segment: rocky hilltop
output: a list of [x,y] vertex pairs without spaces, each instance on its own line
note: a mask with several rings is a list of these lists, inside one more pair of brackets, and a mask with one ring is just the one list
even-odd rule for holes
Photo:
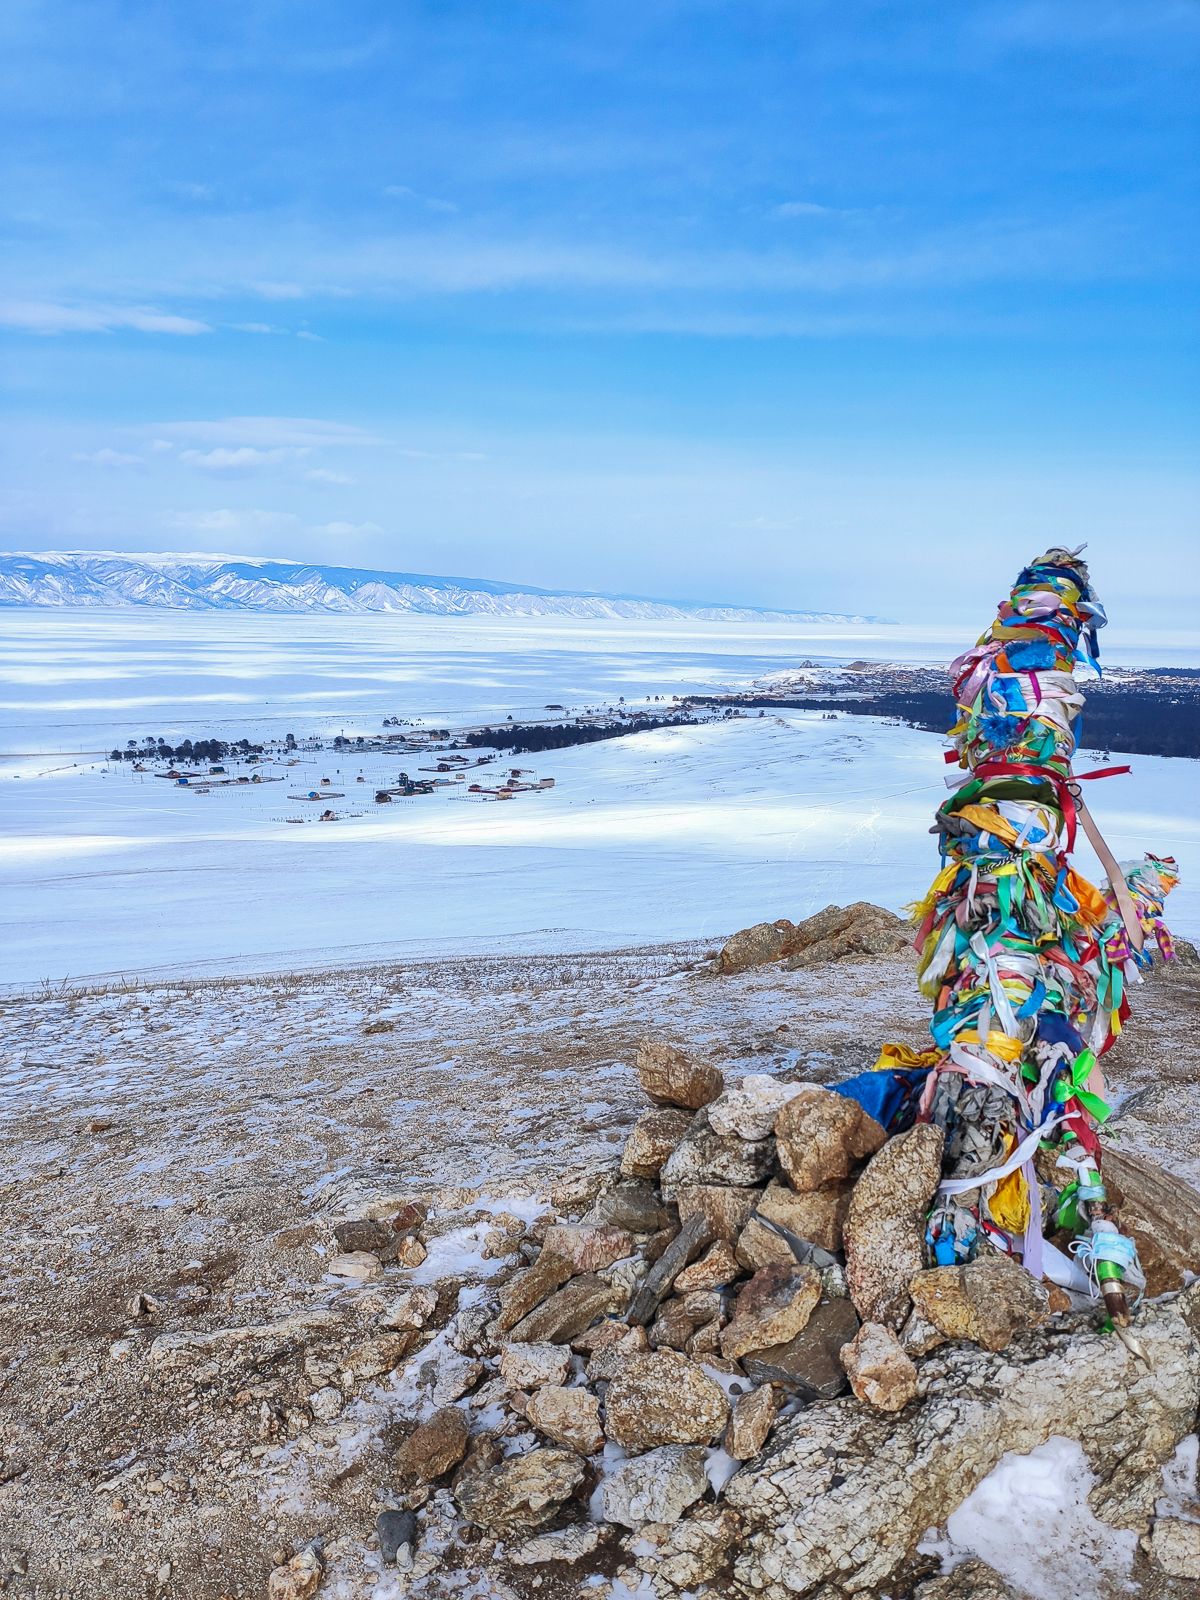
[[[1200,987],[1193,964],[1152,979],[1138,1008],[1143,1050],[1123,1039],[1111,1076],[1124,1090],[1107,1172],[1151,1276],[1133,1348],[1098,1330],[1097,1312],[992,1254],[961,1267],[927,1268],[920,1245],[925,1207],[940,1170],[940,1133],[923,1125],[893,1137],[835,1086],[870,1061],[882,1029],[919,1036],[921,1010],[889,915],[857,906],[744,931],[716,952],[696,947],[547,964],[488,961],[186,990],[30,997],[0,1012],[16,1083],[0,1363],[7,1401],[0,1422],[1,1556],[13,1591],[71,1596],[321,1597],[612,1597],[1001,1597],[1019,1592],[974,1562],[945,1575],[921,1545],[1004,1460],[1059,1440],[1081,1448],[1091,1477],[1084,1513],[1129,1568],[1096,1564],[1089,1590],[1179,1600],[1196,1591],[1200,1535],[1194,1483],[1167,1497],[1162,1472],[1195,1428],[1200,1396],[1200,1198],[1187,1182],[1197,1143],[1186,1092]],[[75,1060],[74,1086],[45,1067],[51,1047]]]

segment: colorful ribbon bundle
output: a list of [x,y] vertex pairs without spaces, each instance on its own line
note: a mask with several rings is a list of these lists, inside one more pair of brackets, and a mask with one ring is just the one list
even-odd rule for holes
[[[945,1176],[928,1222],[927,1243],[938,1265],[970,1259],[984,1236],[1034,1273],[1071,1276],[1068,1263],[1043,1243],[1043,1232],[1063,1226],[1078,1235],[1071,1249],[1118,1324],[1129,1320],[1123,1287],[1144,1284],[1134,1246],[1115,1226],[1100,1177],[1098,1129],[1109,1116],[1099,1059],[1116,1038],[1129,1011],[1126,988],[1151,961],[1151,941],[1165,960],[1173,958],[1162,903],[1178,878],[1173,860],[1153,856],[1123,869],[1113,862],[1083,802],[1079,782],[1128,768],[1074,775],[1072,765],[1083,698],[1073,674],[1077,660],[1098,668],[1097,631],[1106,620],[1078,551],[1053,548],[1024,569],[988,632],[952,665],[958,716],[947,758],[970,774],[947,779],[955,791],[936,814],[943,867],[915,911],[919,985],[933,1005],[931,1050],[918,1053],[887,1044],[877,1066],[927,1070],[917,1114],[946,1132]],[[1110,870],[1105,890],[1097,889],[1069,865],[1080,823]],[[1056,1152],[1064,1181],[1044,1194],[1033,1159],[1046,1148]]]

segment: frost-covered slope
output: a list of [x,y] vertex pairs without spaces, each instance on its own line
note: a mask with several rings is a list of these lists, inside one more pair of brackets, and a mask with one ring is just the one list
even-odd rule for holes
[[400,612],[445,615],[481,614],[636,619],[758,620],[772,617],[819,622],[868,620],[828,613],[670,602],[636,597],[554,591],[483,579],[430,576],[250,558],[81,552],[0,554],[0,606],[73,607],[152,606],[178,609],[289,612]]

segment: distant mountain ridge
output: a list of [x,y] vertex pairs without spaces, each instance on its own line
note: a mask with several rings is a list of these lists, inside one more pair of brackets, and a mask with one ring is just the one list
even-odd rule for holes
[[350,613],[383,612],[446,615],[557,616],[587,618],[741,621],[770,619],[813,622],[861,622],[875,619],[835,613],[665,601],[641,597],[554,590],[484,579],[432,576],[248,557],[98,552],[0,553],[0,607],[82,608],[147,607],[194,610]]

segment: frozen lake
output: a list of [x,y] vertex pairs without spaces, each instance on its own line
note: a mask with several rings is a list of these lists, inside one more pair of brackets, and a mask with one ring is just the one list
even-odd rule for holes
[[[126,739],[377,733],[384,716],[422,717],[435,726],[543,715],[549,702],[573,707],[744,684],[803,659],[939,661],[965,645],[970,630],[917,633],[899,628],[223,614],[14,612],[3,616],[0,656],[0,922],[9,985],[145,970],[263,970],[462,950],[584,950],[694,937],[716,939],[751,920],[808,914],[829,902],[864,898],[897,908],[923,890],[937,865],[927,828],[945,785],[939,737],[870,719],[825,720],[805,712],[633,736],[520,760],[557,781],[552,792],[492,805],[453,791],[375,807],[372,792],[417,757],[307,755],[277,783],[195,794],[101,758]],[[1133,777],[1110,780],[1090,800],[1118,856],[1158,847],[1179,857],[1185,881],[1171,901],[1170,922],[1182,934],[1200,934],[1196,762],[1135,756]],[[1143,664],[1187,664],[1200,658],[1184,638],[1114,641],[1110,657]],[[339,793],[337,824],[317,825],[314,807],[290,799],[328,776]]]

